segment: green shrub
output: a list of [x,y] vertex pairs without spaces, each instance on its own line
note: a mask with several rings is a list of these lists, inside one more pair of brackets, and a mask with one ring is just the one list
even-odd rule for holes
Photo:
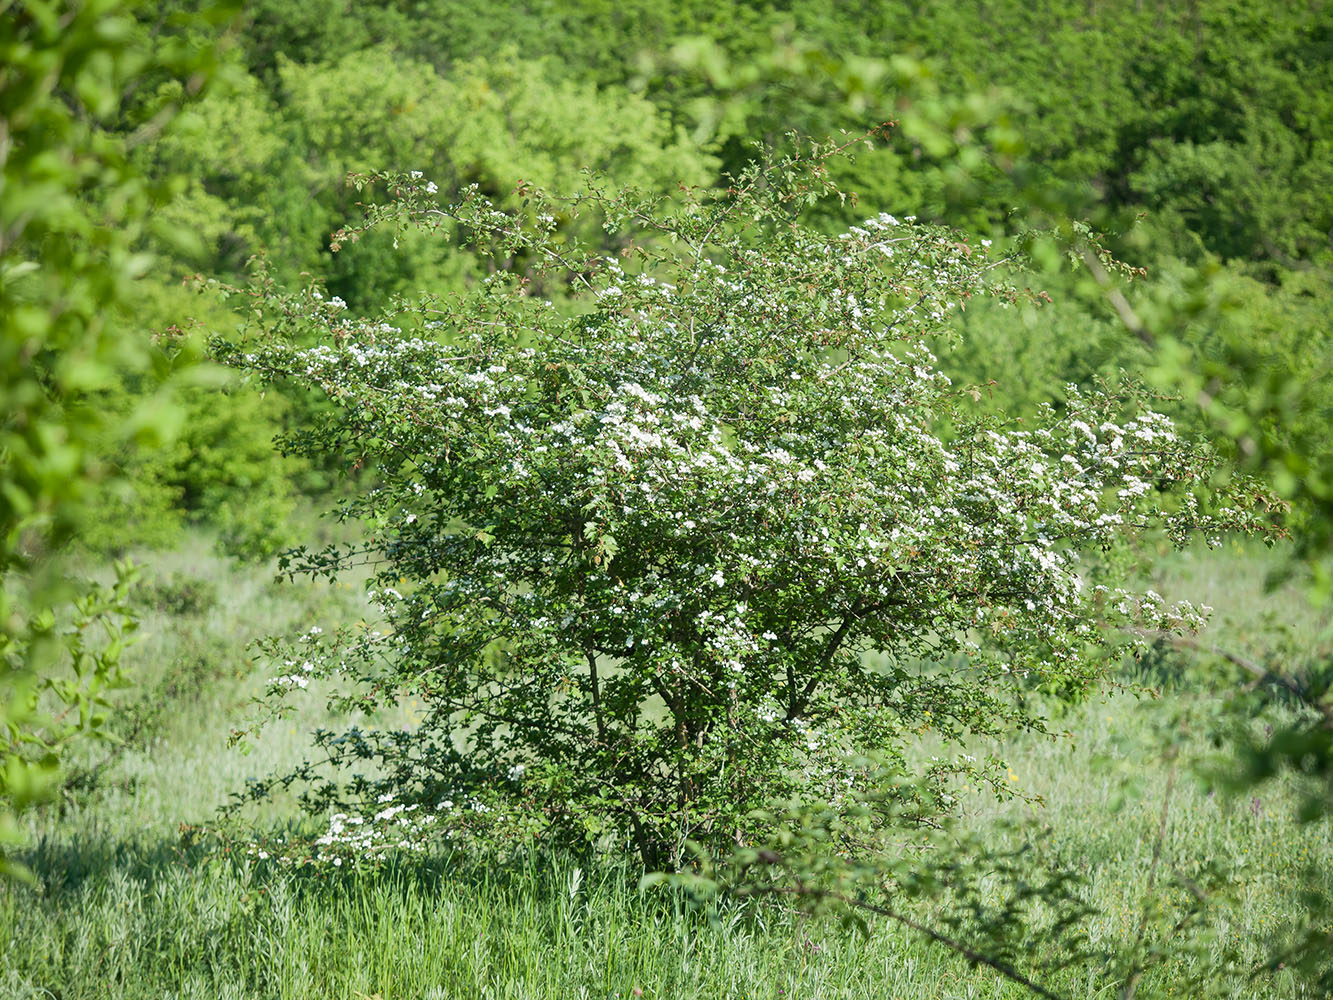
[[[1175,542],[1264,526],[1268,493],[1243,479],[1208,488],[1218,469],[1208,448],[1182,439],[1131,385],[1118,395],[1067,390],[1059,415],[1047,406],[1016,430],[946,378],[919,339],[943,329],[957,304],[975,296],[1025,299],[1003,276],[1016,255],[971,248],[956,232],[882,215],[837,236],[798,224],[796,211],[833,191],[825,165],[837,147],[815,147],[739,177],[727,191],[688,194],[677,204],[594,196],[591,207],[629,248],[617,258],[579,244],[555,225],[555,213],[580,210],[534,194],[526,212],[506,213],[473,189],[459,205],[442,208],[419,173],[382,178],[396,199],[372,210],[368,227],[457,227],[500,262],[523,261],[523,274],[501,269],[460,300],[430,296],[369,319],[312,291],[266,293],[260,338],[216,349],[242,371],[319,390],[337,405],[337,419],[288,439],[308,454],[351,448],[369,457],[378,475],[339,510],[364,526],[365,540],[284,559],[289,572],[335,577],[368,559],[379,565],[370,592],[385,620],[276,647],[275,698],[327,675],[353,682],[347,702],[367,709],[410,691],[428,706],[416,731],[319,733],[320,756],[358,771],[345,785],[304,770],[311,809],[341,808],[316,853],[341,862],[426,834],[628,840],[648,867],[682,864],[687,840],[722,848],[762,836],[755,808],[799,795],[850,808],[863,783],[920,822],[947,805],[946,785],[961,776],[1008,795],[1003,766],[957,754],[928,764],[923,783],[884,784],[924,727],[951,741],[1041,724],[1012,685],[1016,676],[1077,694],[1099,678],[1107,623],[1172,632],[1202,624],[1197,610],[1125,591],[1101,553],[1149,532]],[[563,285],[573,306],[560,310],[528,289]]]

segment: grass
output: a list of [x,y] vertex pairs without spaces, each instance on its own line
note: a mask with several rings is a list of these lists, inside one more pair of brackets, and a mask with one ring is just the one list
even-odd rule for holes
[[[202,823],[244,780],[300,758],[308,729],[331,722],[316,696],[308,699],[299,717],[272,726],[247,756],[227,750],[227,737],[264,683],[244,648],[248,638],[362,613],[352,591],[320,585],[271,585],[267,571],[238,569],[217,559],[200,538],[178,553],[153,557],[158,579],[138,655],[142,695],[121,718],[145,718],[120,752],[99,751],[80,762],[90,778],[60,805],[31,817],[32,865],[41,887],[0,886],[0,998],[561,998],[895,998],[906,999],[1024,997],[1023,990],[894,924],[878,923],[864,936],[827,919],[756,905],[723,907],[714,923],[669,892],[639,893],[636,874],[612,862],[583,864],[567,854],[536,851],[507,865],[464,856],[398,864],[373,875],[300,875],[274,870],[197,842],[180,824]],[[973,802],[968,822],[985,831],[998,819],[1024,814],[1048,837],[1050,853],[1083,875],[1098,915],[1087,927],[1092,943],[1129,945],[1139,932],[1169,768],[1163,749],[1171,739],[1181,751],[1144,941],[1171,948],[1147,970],[1138,997],[1198,996],[1199,980],[1222,996],[1315,997],[1288,973],[1239,981],[1218,972],[1223,954],[1254,964],[1301,911],[1300,891],[1333,891],[1333,831],[1327,821],[1302,826],[1291,819],[1292,791],[1281,782],[1265,788],[1261,799],[1228,797],[1199,771],[1215,754],[1206,741],[1179,728],[1205,715],[1213,699],[1170,676],[1168,662],[1138,680],[1166,680],[1161,698],[1109,692],[1058,721],[1077,738],[1025,739],[1005,747],[1017,784],[1045,799],[1040,808]],[[1220,610],[1215,642],[1255,655],[1273,641],[1263,618],[1271,613],[1293,623],[1299,646],[1314,649],[1326,640],[1327,622],[1294,595],[1263,595],[1263,556],[1241,551],[1165,561],[1153,583],[1164,594],[1206,600]],[[1175,872],[1201,880],[1216,872],[1228,889],[1216,898],[1207,932],[1188,928],[1173,939],[1172,920],[1186,893],[1165,875]],[[1115,972],[1072,965],[1043,976],[1059,995],[1089,1000],[1119,995]],[[291,817],[280,802],[258,822],[280,826]]]

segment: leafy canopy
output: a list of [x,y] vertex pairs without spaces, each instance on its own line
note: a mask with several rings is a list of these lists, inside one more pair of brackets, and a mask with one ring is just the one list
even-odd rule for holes
[[[170,438],[177,413],[149,393],[131,412],[108,418],[99,405],[121,371],[167,375],[165,359],[132,334],[120,314],[152,260],[142,252],[155,206],[169,194],[168,185],[154,185],[135,167],[130,151],[166,126],[182,104],[199,93],[215,67],[211,43],[150,44],[136,23],[133,0],[99,0],[78,4],[49,0],[16,0],[0,5],[0,877],[27,875],[8,852],[23,841],[16,815],[52,793],[59,774],[60,752],[75,736],[101,729],[108,688],[120,683],[120,652],[134,624],[126,601],[131,569],[118,566],[116,584],[75,586],[53,574],[48,555],[71,537],[87,513],[92,485],[101,475],[96,451],[106,438],[152,444]],[[173,92],[125,111],[139,82],[154,77],[178,81]],[[204,8],[215,19],[230,16],[225,0]]]

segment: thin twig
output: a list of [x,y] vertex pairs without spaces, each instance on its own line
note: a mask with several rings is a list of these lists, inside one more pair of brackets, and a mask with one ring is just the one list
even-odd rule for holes
[[1046,1000],[1065,1000],[1062,997],[1026,976],[1002,960],[986,955],[943,933],[888,908],[857,900],[836,892],[803,886],[791,887],[774,887],[753,887],[745,891],[754,894],[779,894],[813,896],[835,900],[851,907],[879,915],[900,923],[922,934],[956,952],[974,964],[988,967]]

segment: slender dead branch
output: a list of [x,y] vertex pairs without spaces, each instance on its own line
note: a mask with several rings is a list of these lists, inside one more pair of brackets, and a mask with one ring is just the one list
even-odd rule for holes
[[987,967],[1046,1000],[1065,1000],[1061,996],[1044,987],[1002,960],[985,954],[946,934],[889,908],[854,899],[838,892],[805,886],[785,887],[772,886],[748,888],[743,893],[754,895],[786,895],[813,896],[834,900],[850,907],[893,920],[956,952],[974,964]]

